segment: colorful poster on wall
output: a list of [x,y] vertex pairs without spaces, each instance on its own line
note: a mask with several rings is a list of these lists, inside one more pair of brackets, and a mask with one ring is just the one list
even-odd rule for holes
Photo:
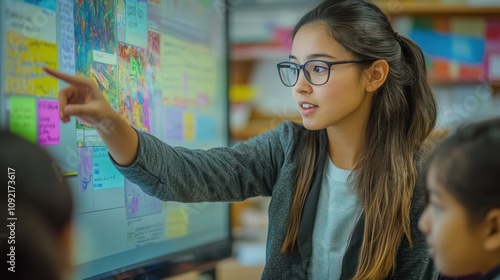
[[162,85],[160,73],[161,73],[161,68],[160,45],[160,34],[153,31],[148,31],[148,41],[146,55],[146,59],[147,63],[146,72],[147,85],[150,92],[157,94],[161,94],[162,90]]
[[[115,110],[119,109],[119,101],[117,87],[116,83],[117,79],[117,47],[116,24],[115,14],[116,10],[116,1],[85,0],[87,1],[75,1],[75,42],[76,60],[75,62],[77,75],[88,77],[94,80],[105,97]],[[79,147],[92,146],[102,146],[103,144],[95,129],[80,121],[77,121],[77,142]]]
[[87,1],[76,1],[75,12],[75,41],[78,42],[76,51],[77,61],[76,66],[77,72],[89,77],[92,63],[96,61],[112,65],[116,63],[116,52],[117,42],[116,38],[115,5],[115,1],[85,0]]
[[145,50],[134,46],[122,43],[119,43],[119,60],[118,64],[119,74],[119,94],[120,102],[119,113],[133,126],[139,130],[149,132],[150,129],[149,124],[149,94],[145,82]]

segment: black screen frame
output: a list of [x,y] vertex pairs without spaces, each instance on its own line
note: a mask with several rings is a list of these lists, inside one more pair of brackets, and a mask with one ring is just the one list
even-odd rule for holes
[[231,232],[230,221],[228,221],[229,225],[229,234],[227,239],[213,242],[153,259],[148,261],[141,262],[120,268],[84,279],[91,280],[142,279],[161,279],[165,277],[173,276],[192,271],[201,271],[213,269],[217,261],[228,258],[232,255],[232,243],[233,239]]

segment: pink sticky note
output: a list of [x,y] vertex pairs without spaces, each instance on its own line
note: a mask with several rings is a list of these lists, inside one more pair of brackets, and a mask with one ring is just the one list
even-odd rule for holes
[[60,126],[58,114],[59,114],[58,106],[58,102],[53,100],[38,100],[38,143],[41,145],[60,145]]

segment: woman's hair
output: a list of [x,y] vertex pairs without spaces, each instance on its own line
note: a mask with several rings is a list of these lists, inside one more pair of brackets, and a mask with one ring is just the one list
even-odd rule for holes
[[[15,261],[7,264],[7,268],[15,264],[15,273],[11,273],[12,279],[62,279],[63,274],[67,260],[63,260],[63,251],[60,240],[63,232],[70,224],[72,219],[73,203],[71,191],[65,179],[59,176],[54,164],[55,162],[42,148],[8,132],[0,131],[0,169],[6,179],[2,181],[5,185],[0,203],[4,219],[8,224],[13,223],[14,227],[4,228],[1,232],[6,239],[0,241],[1,252],[11,253],[13,245],[15,257],[7,256],[7,261]],[[13,217],[17,220],[7,220]]]
[[437,168],[437,180],[449,193],[461,203],[468,213],[469,222],[472,224],[482,221],[489,211],[496,208],[500,208],[500,190],[499,186],[500,178],[500,118],[493,119],[469,125],[462,128],[458,129],[456,133],[448,138],[438,146],[430,159],[430,164],[431,168]]
[[[386,81],[374,95],[368,120],[365,141],[365,150],[355,168],[359,171],[355,183],[356,192],[363,205],[365,217],[364,235],[357,268],[354,279],[382,279],[394,272],[398,247],[404,236],[412,245],[410,215],[413,192],[416,182],[423,142],[434,128],[436,120],[436,105],[427,77],[426,65],[422,51],[413,41],[394,32],[386,15],[376,5],[360,0],[325,0],[314,9],[303,16],[293,30],[294,37],[300,28],[307,24],[319,24],[327,27],[330,36],[348,51],[358,58],[370,61],[358,66],[360,71],[369,67],[376,59],[385,60],[390,68]],[[296,242],[298,229],[305,200],[315,172],[320,172],[317,151],[318,133],[311,131],[302,155],[286,238],[281,250],[286,253],[292,252]]]

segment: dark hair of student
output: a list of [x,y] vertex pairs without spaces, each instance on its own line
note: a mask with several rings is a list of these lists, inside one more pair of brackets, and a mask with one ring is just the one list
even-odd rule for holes
[[[294,37],[300,28],[307,24],[319,24],[327,27],[332,38],[358,58],[372,60],[363,64],[357,64],[360,71],[369,67],[373,61],[379,59],[387,61],[390,68],[386,81],[374,95],[365,138],[365,150],[356,168],[359,174],[356,179],[356,191],[363,205],[365,216],[364,236],[356,272],[354,279],[383,279],[394,272],[398,247],[404,237],[411,244],[410,208],[418,171],[419,159],[424,141],[433,129],[436,121],[436,105],[427,77],[426,67],[423,54],[419,47],[411,40],[394,32],[386,15],[376,5],[360,0],[326,0],[302,17],[293,30]],[[281,250],[285,253],[292,252],[295,245],[304,202],[316,170],[320,170],[317,160],[318,131],[310,131],[306,148],[303,152],[296,181],[296,185],[287,234]]]
[[500,178],[500,117],[466,126],[457,130],[457,132],[448,138],[437,147],[430,160],[430,168],[438,168],[438,174],[437,180],[446,190],[464,206],[468,214],[469,221],[471,225],[482,221],[490,210],[500,207],[500,190],[499,186]]
[[[70,225],[72,218],[73,204],[71,191],[68,185],[54,168],[54,161],[45,150],[38,146],[8,132],[0,131],[0,169],[4,178],[2,182],[4,186],[0,203],[3,221],[9,223],[13,222],[15,227],[4,227],[1,231],[0,250],[8,260],[3,262],[4,274],[10,275],[9,279],[62,279],[64,270],[69,268],[63,266],[69,261],[63,259],[61,240],[62,232]],[[14,258],[6,255],[11,253],[13,247]],[[15,272],[6,270],[13,265]],[[8,216],[17,220],[7,220]]]

